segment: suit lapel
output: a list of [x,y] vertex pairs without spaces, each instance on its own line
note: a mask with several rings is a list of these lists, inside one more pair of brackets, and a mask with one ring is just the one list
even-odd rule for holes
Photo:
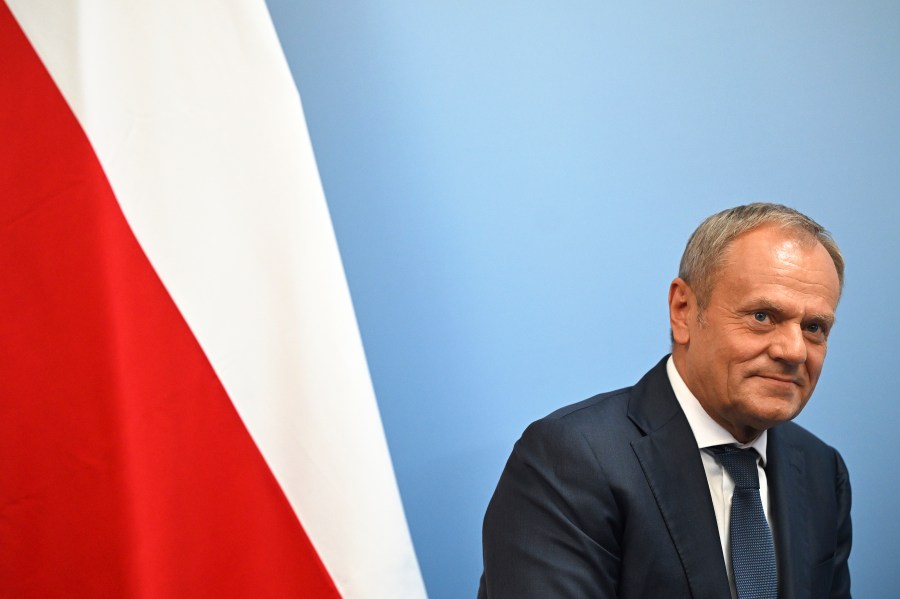
[[808,599],[812,581],[805,580],[810,568],[804,568],[803,563],[811,553],[808,537],[801,532],[807,528],[810,501],[806,486],[802,484],[806,466],[804,453],[785,439],[777,426],[769,431],[766,472],[769,488],[779,580],[779,599]]
[[669,384],[664,359],[636,385],[629,406],[629,416],[646,436],[631,443],[679,555],[694,599],[720,599],[731,596],[717,525],[704,469],[694,436]]

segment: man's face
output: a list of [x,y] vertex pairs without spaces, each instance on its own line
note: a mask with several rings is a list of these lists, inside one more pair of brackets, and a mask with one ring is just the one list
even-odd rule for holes
[[683,279],[675,279],[670,290],[670,313],[675,344],[673,355],[676,367],[687,385],[710,416],[742,442],[748,442],[770,427],[793,418],[802,410],[812,393],[820,375],[827,349],[827,338],[841,290],[833,261],[825,248],[817,242],[797,240],[797,234],[771,226],[764,226],[745,233],[734,240],[723,265],[716,275],[707,305],[701,316],[694,293]]

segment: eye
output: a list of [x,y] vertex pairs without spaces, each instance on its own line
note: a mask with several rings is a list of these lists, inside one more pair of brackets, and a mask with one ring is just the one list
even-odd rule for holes
[[824,324],[818,323],[811,323],[807,325],[806,330],[810,333],[817,335],[827,335],[828,329]]
[[753,313],[753,318],[758,322],[766,322],[769,317],[768,313],[761,311],[757,311]]

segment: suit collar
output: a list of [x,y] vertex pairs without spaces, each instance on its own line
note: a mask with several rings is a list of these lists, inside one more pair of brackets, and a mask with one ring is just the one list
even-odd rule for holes
[[633,388],[628,408],[628,416],[645,436],[631,443],[679,555],[694,599],[720,599],[731,595],[708,485],[696,441],[687,420],[676,399],[666,373],[665,358]]
[[813,588],[812,581],[806,579],[812,569],[802,567],[812,553],[807,536],[801,533],[808,527],[809,506],[814,504],[808,493],[808,487],[802,483],[806,467],[805,456],[801,448],[790,442],[781,426],[769,430],[769,461],[766,471],[770,492],[770,499],[779,576],[779,596],[783,599],[809,599],[809,589]]
[[628,407],[628,416],[645,435],[653,433],[666,425],[673,419],[679,417],[684,418],[673,391],[666,372],[666,364],[668,357],[667,355],[633,387],[632,394]]

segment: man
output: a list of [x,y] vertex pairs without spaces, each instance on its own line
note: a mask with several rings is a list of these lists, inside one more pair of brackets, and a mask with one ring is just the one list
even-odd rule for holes
[[514,448],[487,511],[483,529],[484,567],[478,598],[676,598],[715,599],[757,597],[788,599],[850,598],[850,488],[846,468],[839,453],[791,421],[805,406],[818,380],[843,283],[843,257],[826,230],[801,213],[781,205],[755,204],[728,209],[705,220],[690,238],[668,295],[673,351],[633,387],[603,394],[557,411],[529,426]]

